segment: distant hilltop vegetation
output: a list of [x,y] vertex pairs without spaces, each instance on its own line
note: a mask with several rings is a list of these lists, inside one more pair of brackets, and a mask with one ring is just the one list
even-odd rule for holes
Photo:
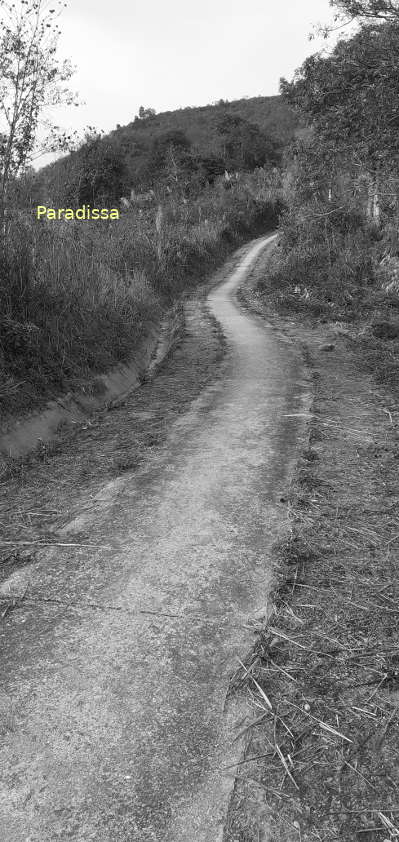
[[146,172],[145,161],[150,147],[163,133],[179,131],[184,133],[193,147],[202,155],[224,155],[223,124],[225,118],[249,123],[256,127],[281,150],[292,140],[298,127],[298,115],[278,96],[242,99],[230,102],[222,101],[216,104],[164,112],[159,114],[151,113],[151,109],[141,110],[142,115],[125,127],[120,126],[108,136],[120,145],[125,154],[132,178],[143,177],[148,184],[150,174]]
[[181,185],[186,182],[188,191],[200,189],[225,172],[251,171],[259,167],[272,167],[280,164],[284,149],[301,129],[298,116],[279,96],[249,98],[199,107],[190,107],[158,114],[153,109],[142,107],[132,122],[105,135],[93,132],[88,135],[79,149],[41,170],[36,177],[35,199],[37,204],[65,204],[79,206],[86,203],[106,206],[122,197],[155,189],[159,191],[178,179]]

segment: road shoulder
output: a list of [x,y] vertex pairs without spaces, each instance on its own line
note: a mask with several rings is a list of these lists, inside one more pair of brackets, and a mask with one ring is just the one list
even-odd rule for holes
[[[399,408],[394,395],[381,387],[360,366],[358,356],[348,339],[332,325],[307,324],[295,316],[284,319],[270,312],[267,303],[248,288],[241,295],[244,304],[266,318],[301,348],[313,383],[313,401],[308,421],[308,440],[298,462],[287,502],[291,526],[286,538],[275,547],[276,574],[272,608],[267,623],[255,626],[255,646],[235,679],[236,687],[246,687],[248,706],[245,753],[239,766],[225,834],[225,842],[254,842],[258,840],[360,840],[394,839],[399,820],[398,802],[399,698],[398,585],[395,564],[399,544],[398,441]],[[261,259],[253,273],[251,287],[267,269]]]

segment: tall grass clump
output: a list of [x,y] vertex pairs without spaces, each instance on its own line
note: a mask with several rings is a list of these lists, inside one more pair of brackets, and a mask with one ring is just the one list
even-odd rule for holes
[[159,305],[153,292],[142,275],[132,273],[128,276],[116,271],[106,256],[106,242],[112,242],[112,231],[108,230],[103,241],[100,231],[91,232],[87,238],[77,224],[67,228],[30,226],[19,219],[17,228],[12,231],[7,256],[3,263],[0,296],[0,345],[1,367],[5,375],[21,382],[21,397],[28,392],[32,397],[68,388],[91,372],[99,372],[127,357],[142,333],[144,324],[158,316]]

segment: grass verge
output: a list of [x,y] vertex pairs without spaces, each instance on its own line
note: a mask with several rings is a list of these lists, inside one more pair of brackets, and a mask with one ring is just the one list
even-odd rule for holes
[[[251,712],[245,725],[246,751],[238,770],[224,842],[339,840],[369,842],[399,839],[399,668],[397,555],[399,548],[399,495],[397,481],[399,458],[399,407],[396,396],[376,383],[374,377],[361,366],[352,342],[333,328],[291,320],[279,322],[281,327],[306,348],[306,360],[313,374],[314,398],[309,428],[309,442],[298,463],[289,498],[291,532],[275,550],[276,574],[272,611],[266,625],[253,624],[257,641],[234,680],[248,694]],[[258,311],[266,308],[257,301]]]

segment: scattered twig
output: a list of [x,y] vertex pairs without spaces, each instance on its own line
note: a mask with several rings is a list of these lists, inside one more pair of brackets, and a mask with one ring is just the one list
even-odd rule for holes
[[108,545],[101,545],[86,543],[65,543],[59,542],[38,540],[24,541],[8,541],[0,540],[0,546],[44,546],[49,547],[53,546],[58,547],[68,548],[72,547],[84,549],[90,548],[91,549],[105,549],[109,550],[114,549]]
[[389,833],[392,839],[399,839],[399,831],[388,817],[385,816],[382,812],[378,812],[378,815],[384,827]]
[[347,765],[350,769],[361,777],[374,791],[377,791],[375,787],[371,783],[360,771],[351,764],[348,761],[344,760],[345,765]]
[[269,631],[273,634],[300,648],[301,649],[310,652],[314,654],[319,654],[328,657],[333,657],[328,653],[319,651],[305,646],[297,641],[296,641],[278,629],[274,627],[269,627]]
[[266,694],[252,674],[250,673],[239,658],[238,659],[239,663],[244,670],[246,674],[253,682],[257,688],[262,698],[271,712],[273,711],[272,705],[269,699]]
[[387,409],[385,408],[384,407],[382,411],[388,415],[391,425],[393,425],[393,420],[391,412]]
[[28,585],[24,592],[21,596],[12,598],[12,601],[7,604],[6,607],[1,616],[1,619],[5,619],[5,618],[10,611],[20,606],[25,599],[28,589]]
[[285,703],[295,708],[299,711],[304,715],[312,719],[324,730],[335,736],[348,742],[349,743],[354,742],[349,738],[329,725],[313,715],[308,711],[300,707],[294,703],[287,699],[285,699]]
[[297,679],[290,674],[289,672],[279,665],[275,663],[271,658],[270,662],[277,670],[281,672],[290,680],[297,683]]
[[277,742],[275,742],[275,748],[279,757],[284,768],[286,773],[297,790],[299,791],[299,787],[292,775],[288,767],[287,763],[281,750]]

